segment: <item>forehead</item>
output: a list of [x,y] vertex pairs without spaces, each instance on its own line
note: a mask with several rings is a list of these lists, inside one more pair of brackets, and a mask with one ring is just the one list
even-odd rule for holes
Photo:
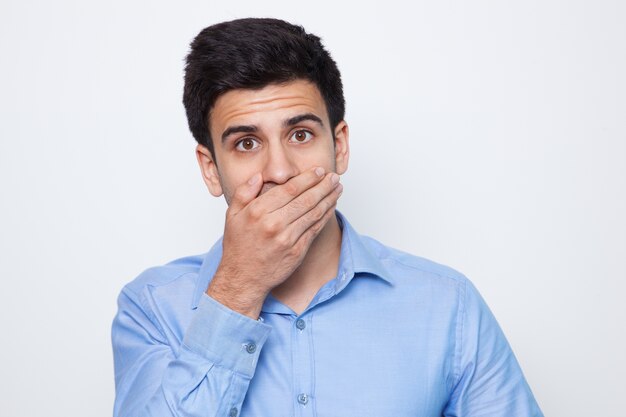
[[219,97],[216,101],[210,115],[210,122],[211,130],[221,130],[231,124],[248,123],[260,124],[265,121],[284,118],[303,113],[312,113],[327,122],[326,106],[319,90],[315,84],[305,80],[296,80],[280,84],[271,84],[259,89],[237,89],[228,91]]

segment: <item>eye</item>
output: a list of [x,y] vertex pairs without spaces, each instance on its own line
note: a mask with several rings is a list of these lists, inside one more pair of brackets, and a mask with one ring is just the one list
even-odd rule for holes
[[290,139],[292,142],[297,143],[305,143],[309,141],[313,138],[313,134],[310,132],[306,130],[296,130],[292,135]]
[[244,152],[252,151],[260,146],[257,140],[256,139],[247,137],[248,138],[244,138],[236,143],[235,148],[236,150]]

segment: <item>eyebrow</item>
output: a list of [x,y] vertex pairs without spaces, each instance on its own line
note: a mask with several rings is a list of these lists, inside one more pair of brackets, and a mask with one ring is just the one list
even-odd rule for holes
[[222,137],[222,142],[224,142],[227,138],[229,136],[235,133],[250,133],[257,132],[258,128],[254,125],[240,125],[236,126],[233,126],[229,127],[223,132]]
[[[288,127],[293,126],[305,120],[314,121],[322,127],[324,127],[323,121],[319,117],[312,113],[307,113],[298,115],[285,120],[283,123],[283,127]],[[221,138],[223,143],[230,135],[237,133],[253,133],[258,131],[258,127],[255,125],[237,125],[235,126],[230,126],[222,133]]]
[[324,127],[324,125],[321,119],[317,116],[312,113],[307,113],[299,115],[290,118],[284,121],[283,124],[284,127],[289,127],[297,124],[303,121],[308,120],[313,121],[317,123],[322,127]]

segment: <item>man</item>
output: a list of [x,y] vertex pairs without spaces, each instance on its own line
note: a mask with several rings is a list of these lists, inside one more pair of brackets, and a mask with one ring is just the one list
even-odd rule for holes
[[349,130],[344,118],[344,101],[339,70],[316,36],[283,21],[271,19],[242,19],[207,27],[193,40],[186,64],[184,98],[190,129],[198,143],[197,157],[205,183],[213,196],[224,196],[228,204],[224,235],[206,255],[185,258],[146,271],[122,290],[112,332],[116,378],[115,416],[542,416],[502,331],[475,289],[464,276],[444,266],[385,247],[380,242],[358,235],[335,207],[343,189],[338,178],[349,166]]

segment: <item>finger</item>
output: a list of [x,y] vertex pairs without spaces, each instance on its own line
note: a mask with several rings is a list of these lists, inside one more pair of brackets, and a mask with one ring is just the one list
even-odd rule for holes
[[267,212],[272,212],[281,208],[297,197],[305,191],[314,186],[324,179],[325,170],[320,167],[315,167],[300,174],[292,178],[283,184],[277,185],[259,197],[257,204],[262,204]]
[[233,213],[237,213],[249,204],[259,193],[263,183],[261,180],[261,174],[257,173],[250,178],[247,182],[237,187],[229,204],[229,208]]
[[339,184],[339,176],[335,173],[328,173],[322,181],[304,192],[277,211],[277,213],[284,222],[289,223],[296,221],[307,213],[312,210],[319,210],[316,206],[326,197],[334,191]]
[[333,212],[337,202],[343,190],[342,184],[338,184],[335,188],[320,201],[317,205],[301,216],[289,225],[286,231],[291,234],[293,240],[296,241],[304,234],[308,232],[311,228],[315,229],[315,225],[328,216],[328,212]]
[[335,214],[336,204],[332,204],[329,208],[323,215],[323,216],[312,224],[310,224],[308,228],[302,233],[294,244],[294,249],[299,250],[308,250],[308,249],[313,241],[319,234],[328,222]]

